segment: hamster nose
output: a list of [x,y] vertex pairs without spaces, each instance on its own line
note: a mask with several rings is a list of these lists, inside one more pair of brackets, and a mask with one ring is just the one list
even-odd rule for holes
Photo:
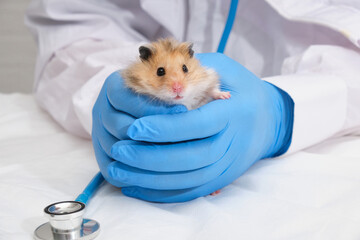
[[183,89],[182,83],[181,85],[179,82],[174,82],[172,86],[172,88],[173,92],[179,94]]

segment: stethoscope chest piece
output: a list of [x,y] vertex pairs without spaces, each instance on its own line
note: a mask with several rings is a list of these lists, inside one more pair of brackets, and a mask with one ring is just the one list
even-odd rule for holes
[[98,235],[100,230],[100,226],[98,222],[94,220],[90,219],[83,219],[83,216],[85,208],[85,204],[75,201],[66,201],[52,204],[48,206],[44,209],[45,215],[49,218],[49,222],[41,225],[35,230],[34,235],[34,239],[39,240],[90,240],[96,238]]

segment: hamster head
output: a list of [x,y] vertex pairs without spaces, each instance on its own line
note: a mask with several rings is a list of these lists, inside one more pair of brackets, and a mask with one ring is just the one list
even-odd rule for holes
[[142,46],[139,48],[140,60],[133,64],[122,73],[124,80],[128,87],[139,93],[148,95],[173,104],[183,104],[187,98],[192,97],[196,91],[194,87],[206,78],[206,72],[201,66],[198,60],[193,57],[194,52],[192,49],[192,44],[186,42],[180,43],[172,39],[162,39],[147,46]]

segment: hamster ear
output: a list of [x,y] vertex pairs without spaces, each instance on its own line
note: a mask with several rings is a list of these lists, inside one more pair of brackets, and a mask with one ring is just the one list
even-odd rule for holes
[[150,49],[150,48],[143,46],[142,45],[139,49],[140,57],[141,59],[146,61],[147,60],[151,57],[152,53]]
[[188,52],[190,56],[190,58],[192,58],[194,54],[194,52],[192,48],[193,48],[193,43],[190,43],[188,47]]

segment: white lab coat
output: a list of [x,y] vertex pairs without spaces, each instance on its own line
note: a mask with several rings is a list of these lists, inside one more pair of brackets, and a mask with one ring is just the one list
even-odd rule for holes
[[[230,0],[199,0],[195,1],[179,0],[77,0],[35,0],[30,4],[27,14],[26,22],[36,37],[39,46],[36,74],[35,92],[39,103],[58,122],[67,130],[80,136],[89,137],[91,130],[91,111],[105,78],[114,71],[123,68],[138,55],[138,47],[143,43],[155,40],[160,37],[173,36],[181,41],[192,41],[196,52],[215,52],[226,21]],[[289,93],[295,103],[295,113],[293,137],[289,152],[301,149],[338,134],[343,134],[358,131],[360,123],[360,2],[356,0],[335,0],[331,1],[311,0],[240,0],[234,25],[225,50],[225,54],[236,60],[260,77],[276,85]]]

